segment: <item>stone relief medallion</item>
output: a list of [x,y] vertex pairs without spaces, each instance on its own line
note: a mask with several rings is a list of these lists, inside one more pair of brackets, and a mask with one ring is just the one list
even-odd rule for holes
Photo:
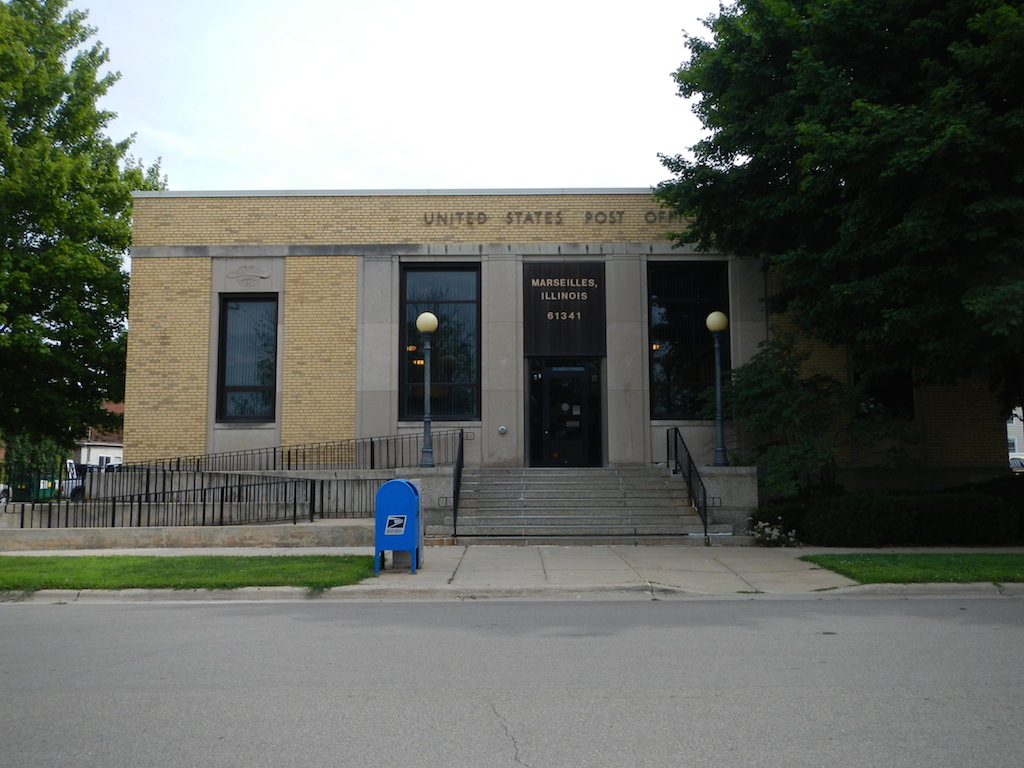
[[270,270],[266,267],[250,263],[244,264],[233,270],[227,273],[226,277],[236,281],[241,285],[248,288],[258,285],[261,281],[269,278],[271,274]]

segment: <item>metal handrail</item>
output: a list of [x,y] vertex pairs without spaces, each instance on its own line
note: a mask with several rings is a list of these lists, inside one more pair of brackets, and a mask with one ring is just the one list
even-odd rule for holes
[[686,482],[691,501],[702,523],[705,541],[709,542],[707,502],[707,492],[696,465],[677,427],[668,429],[666,434],[667,438],[666,454],[673,474],[682,474]]
[[[112,473],[100,473],[77,499],[62,498],[56,490],[53,498],[12,503],[8,510],[20,512],[20,527],[132,527],[152,525],[220,525],[244,522],[267,522],[334,517],[373,517],[374,493],[385,480],[376,473],[368,477],[302,477],[301,469],[378,469],[416,466],[420,458],[419,435],[375,438],[188,457],[121,465]],[[458,506],[464,462],[464,429],[435,432],[435,464],[453,466],[453,520],[457,520]],[[246,513],[238,511],[239,504],[249,508]]]
[[119,496],[71,501],[66,500],[21,502],[11,504],[9,510],[20,514],[19,528],[81,528],[102,527],[199,526],[265,523],[333,518],[372,518],[375,493],[383,482],[383,478],[362,480],[291,478],[225,473],[202,473],[197,484],[163,490],[133,493]]
[[[144,492],[154,492],[199,487],[199,474],[214,472],[283,473],[292,474],[303,471],[395,469],[417,467],[420,459],[422,435],[408,434],[317,443],[129,462],[109,467],[96,478],[87,482],[84,489],[86,498],[106,498]],[[463,435],[462,429],[453,429],[434,432],[435,465],[454,465]]]
[[[241,471],[319,469],[386,469],[419,466],[422,436],[418,434],[405,434],[294,445],[237,451],[183,456],[123,463],[122,468],[142,467],[188,471]],[[435,444],[435,464],[450,464],[454,462],[456,444],[463,430],[445,430],[432,433]]]
[[461,429],[458,440],[456,456],[453,472],[452,518],[453,526],[453,536],[457,537],[458,513],[459,501],[461,489],[461,480],[464,463],[464,436]]

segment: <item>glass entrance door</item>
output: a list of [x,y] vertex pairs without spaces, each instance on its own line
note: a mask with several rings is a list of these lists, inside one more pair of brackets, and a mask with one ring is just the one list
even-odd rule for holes
[[529,409],[530,417],[530,466],[600,466],[602,463],[600,358],[563,359],[533,358],[530,364]]

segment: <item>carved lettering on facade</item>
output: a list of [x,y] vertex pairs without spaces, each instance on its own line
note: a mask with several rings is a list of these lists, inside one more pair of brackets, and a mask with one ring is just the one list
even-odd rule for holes
[[674,222],[682,219],[678,214],[664,209],[645,211],[644,218],[645,223],[650,224]]
[[559,211],[555,212],[551,211],[510,211],[506,213],[506,224],[530,224],[563,225],[563,212]]
[[587,211],[584,215],[584,224],[622,224],[625,211]]
[[501,223],[507,226],[525,227],[530,226],[561,226],[574,220],[585,225],[615,226],[640,222],[650,225],[662,225],[680,220],[678,214],[662,209],[649,209],[640,214],[632,214],[622,210],[585,211],[581,213],[570,214],[562,210],[517,210],[500,213],[481,211],[426,211],[422,213],[422,224],[428,227],[476,227]]
[[458,211],[452,212],[424,212],[423,217],[424,224],[427,226],[460,226],[464,225],[469,226],[482,225],[486,224],[489,218],[487,214],[483,212]]

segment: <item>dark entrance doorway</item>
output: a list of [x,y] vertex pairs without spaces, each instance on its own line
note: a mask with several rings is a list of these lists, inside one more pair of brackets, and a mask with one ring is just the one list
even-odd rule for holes
[[600,358],[530,358],[529,370],[530,466],[602,466],[601,389]]

